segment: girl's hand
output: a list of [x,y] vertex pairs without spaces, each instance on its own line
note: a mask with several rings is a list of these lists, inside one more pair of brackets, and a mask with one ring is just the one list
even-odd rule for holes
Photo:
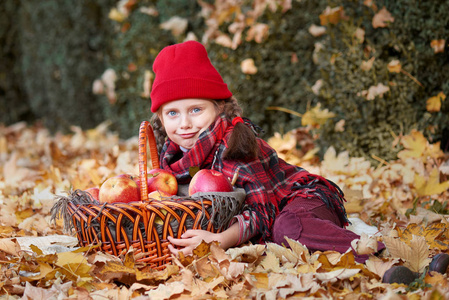
[[[180,251],[182,251],[184,255],[188,255],[192,254],[192,252],[201,242],[203,239],[207,243],[214,241],[219,241],[219,235],[208,231],[202,230],[197,230],[189,229],[185,233],[181,235],[181,239],[177,239],[170,236],[167,238],[170,243],[172,243],[167,246],[172,253],[177,256]],[[173,245],[182,247],[180,250],[176,249]]]

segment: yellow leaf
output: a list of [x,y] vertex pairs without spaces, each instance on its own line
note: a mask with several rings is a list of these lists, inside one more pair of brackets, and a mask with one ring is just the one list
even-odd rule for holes
[[270,271],[275,272],[277,273],[280,272],[280,267],[279,260],[272,252],[268,252],[267,251],[266,256],[261,263],[261,265],[266,271]]
[[446,225],[443,223],[432,223],[424,228],[422,226],[415,223],[411,223],[402,231],[398,231],[401,240],[410,246],[410,242],[414,235],[421,236],[425,238],[427,244],[432,248],[437,248],[441,250],[445,250],[449,247],[444,241],[445,237],[441,238],[442,234],[446,231]]
[[392,60],[388,65],[387,67],[389,72],[394,73],[400,73],[401,71],[401,64],[399,60]]
[[67,252],[62,252],[57,254],[58,258],[56,265],[60,266],[61,267],[68,264],[78,264],[87,263],[87,260],[83,253]]
[[123,22],[126,18],[126,15],[121,12],[116,8],[112,8],[110,12],[109,13],[108,17],[112,20],[119,22]]
[[250,274],[253,280],[253,284],[254,284],[256,288],[261,289],[267,289],[268,287],[269,280],[268,279],[268,274],[266,273],[252,273]]
[[442,100],[443,102],[446,98],[446,95],[442,92],[441,92],[436,96],[430,97],[426,102],[426,107],[427,111],[432,112],[437,112],[441,110]]
[[412,131],[409,135],[405,136],[401,139],[401,144],[404,146],[405,150],[400,151],[397,156],[404,161],[406,158],[420,158],[424,153],[427,142],[426,138],[424,137],[422,133],[416,130],[412,130]]
[[415,174],[415,188],[419,196],[427,196],[440,194],[449,189],[449,180],[444,182],[440,183],[439,169],[436,167],[432,169],[432,170],[429,176],[428,180],[424,179],[421,175]]
[[328,119],[335,117],[335,113],[331,112],[327,109],[322,110],[321,108],[321,104],[318,104],[318,105],[305,113],[302,118],[301,123],[304,126],[310,125],[314,127],[319,127],[319,126],[324,124]]

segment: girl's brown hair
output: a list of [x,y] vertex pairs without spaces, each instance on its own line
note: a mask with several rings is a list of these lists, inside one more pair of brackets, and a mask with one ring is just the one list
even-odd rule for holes
[[[258,146],[255,134],[252,129],[243,123],[237,123],[235,125],[228,143],[228,147],[224,153],[224,159],[235,160],[250,160],[256,158],[258,155]],[[220,113],[223,112],[231,122],[236,117],[242,117],[243,110],[238,103],[235,97],[224,100],[217,100],[213,102]],[[152,115],[151,121],[156,140],[158,150],[159,154],[165,142],[167,135],[160,119],[159,112]]]

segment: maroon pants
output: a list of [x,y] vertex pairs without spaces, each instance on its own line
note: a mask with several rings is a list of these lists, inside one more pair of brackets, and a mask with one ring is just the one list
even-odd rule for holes
[[[306,246],[310,251],[319,250],[323,251],[332,250],[342,253],[346,252],[350,248],[352,249],[357,262],[363,263],[368,259],[368,255],[356,255],[351,246],[351,241],[360,238],[360,236],[344,228],[343,227],[335,211],[329,208],[318,198],[296,198],[284,207],[280,214],[277,216],[273,226],[273,241],[278,244],[288,246],[284,237],[286,236],[291,239],[295,240]],[[380,243],[380,250],[386,247]]]

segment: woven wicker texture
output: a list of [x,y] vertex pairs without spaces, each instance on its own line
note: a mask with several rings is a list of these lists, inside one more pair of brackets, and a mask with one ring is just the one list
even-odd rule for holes
[[[147,183],[147,141],[149,145],[152,168],[159,168],[159,161],[153,132],[149,122],[145,121],[140,125],[139,136],[139,167],[141,187],[141,202],[94,204],[85,191],[75,190],[69,197],[61,197],[54,208],[60,212],[64,212],[64,225],[69,229],[75,229],[80,246],[94,245],[96,250],[119,256],[125,253],[133,247],[136,261],[149,264],[154,269],[163,269],[172,259],[168,247],[167,235],[179,238],[187,229],[201,229],[213,232],[219,232],[226,228],[231,218],[241,210],[245,197],[244,189],[237,189],[229,193],[200,193],[190,196],[178,196],[166,197],[161,200],[149,199]],[[180,190],[184,190],[181,186]]]

